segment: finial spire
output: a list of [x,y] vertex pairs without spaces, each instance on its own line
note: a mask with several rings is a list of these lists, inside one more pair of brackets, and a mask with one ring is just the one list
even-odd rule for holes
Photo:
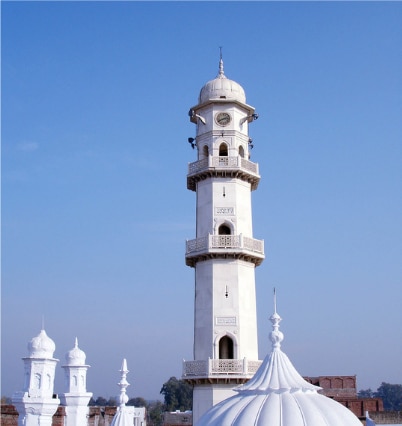
[[120,393],[119,397],[120,407],[125,406],[129,399],[126,393],[126,389],[129,385],[126,378],[129,371],[127,368],[127,364],[126,359],[123,359],[122,365],[120,370],[121,376],[120,383],[119,381],[118,386],[120,386]]
[[225,77],[224,74],[223,62],[222,55],[222,46],[219,47],[220,51],[220,55],[219,68],[219,72],[218,76],[219,78],[223,78]]
[[75,348],[78,348],[78,339],[79,338],[75,337]]
[[272,324],[273,330],[270,334],[270,339],[273,345],[273,349],[280,349],[281,343],[284,337],[283,333],[279,330],[279,324],[282,319],[277,312],[276,290],[274,287],[274,314],[269,318]]

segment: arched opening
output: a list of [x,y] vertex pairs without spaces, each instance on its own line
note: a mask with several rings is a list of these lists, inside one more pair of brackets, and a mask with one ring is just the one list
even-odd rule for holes
[[226,224],[222,224],[218,229],[218,234],[221,235],[231,235],[231,229]]
[[239,154],[241,158],[244,158],[245,155],[243,146],[240,146],[239,149]]
[[234,354],[233,341],[230,337],[226,336],[224,336],[220,339],[219,344],[219,359],[233,359]]
[[206,144],[203,148],[202,154],[203,156],[203,158],[208,158],[209,154],[209,150],[207,145]]
[[220,157],[224,156],[228,156],[228,147],[225,143],[221,143],[221,145],[219,147],[219,155]]
[[42,378],[40,374],[38,373],[37,372],[34,376],[34,382],[33,384],[35,389],[41,389],[41,380]]

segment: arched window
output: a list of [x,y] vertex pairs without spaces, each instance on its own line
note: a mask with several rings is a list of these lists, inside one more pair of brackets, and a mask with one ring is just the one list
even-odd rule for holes
[[37,373],[34,376],[34,388],[37,389],[41,389],[41,378],[42,380],[41,374]]
[[219,344],[219,359],[233,359],[234,354],[233,345],[233,341],[230,337],[226,336],[224,336],[220,339]]
[[239,149],[239,154],[241,158],[244,158],[245,155],[243,146],[240,146]]
[[221,143],[221,145],[219,147],[219,156],[228,156],[228,147],[225,143]]
[[223,224],[219,226],[218,233],[220,235],[231,235],[231,230],[227,225]]
[[203,158],[208,158],[209,154],[209,150],[207,145],[206,144],[203,148]]

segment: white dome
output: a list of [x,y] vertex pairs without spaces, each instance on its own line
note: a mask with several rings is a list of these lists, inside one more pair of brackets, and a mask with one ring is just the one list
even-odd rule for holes
[[199,103],[201,104],[211,100],[224,99],[229,100],[233,100],[238,101],[242,103],[246,103],[246,99],[245,92],[241,85],[234,81],[227,78],[224,74],[223,67],[223,62],[221,58],[219,66],[219,72],[218,76],[214,79],[206,83],[202,88],[200,92],[199,99]]
[[41,330],[38,336],[34,337],[28,344],[29,357],[34,358],[53,358],[53,354],[55,350],[55,344],[53,340],[47,336],[45,330]]
[[275,312],[270,319],[273,324],[273,331],[270,335],[273,346],[272,352],[268,355],[252,379],[246,384],[233,389],[239,393],[214,406],[201,417],[196,426],[324,426],[361,426],[361,422],[351,411],[339,403],[317,392],[320,388],[309,383],[301,377],[288,358],[280,349],[280,344],[283,339],[283,335],[279,330],[279,323],[282,318]]
[[86,356],[85,352],[81,350],[78,346],[78,341],[76,337],[74,348],[67,352],[65,356],[66,362],[67,360],[67,365],[76,366],[81,365],[85,365]]

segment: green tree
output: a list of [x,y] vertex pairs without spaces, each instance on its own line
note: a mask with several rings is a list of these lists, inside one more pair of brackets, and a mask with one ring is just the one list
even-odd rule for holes
[[369,389],[361,390],[358,393],[358,398],[372,398],[373,396],[373,392],[370,387]]
[[91,397],[91,398],[88,405],[91,406],[116,406],[117,403],[116,398],[111,397],[109,400],[101,396],[95,399]]
[[179,380],[175,377],[171,377],[168,381],[164,383],[160,392],[160,393],[164,395],[164,400],[165,406],[167,411],[174,411],[178,410],[183,411],[192,409],[192,392],[193,394],[192,386],[187,383],[183,380]]
[[163,422],[163,412],[165,411],[165,407],[164,404],[160,401],[153,401],[148,405],[147,412],[147,425],[150,426],[162,426]]
[[106,398],[99,396],[101,397],[98,397],[95,401],[95,405],[98,406],[107,406],[107,402],[108,402]]
[[141,397],[130,398],[126,405],[128,406],[143,407],[147,408],[148,405],[145,399]]
[[391,384],[383,382],[374,394],[374,397],[382,398],[384,406],[384,411],[397,411],[402,410],[402,385],[398,384]]

